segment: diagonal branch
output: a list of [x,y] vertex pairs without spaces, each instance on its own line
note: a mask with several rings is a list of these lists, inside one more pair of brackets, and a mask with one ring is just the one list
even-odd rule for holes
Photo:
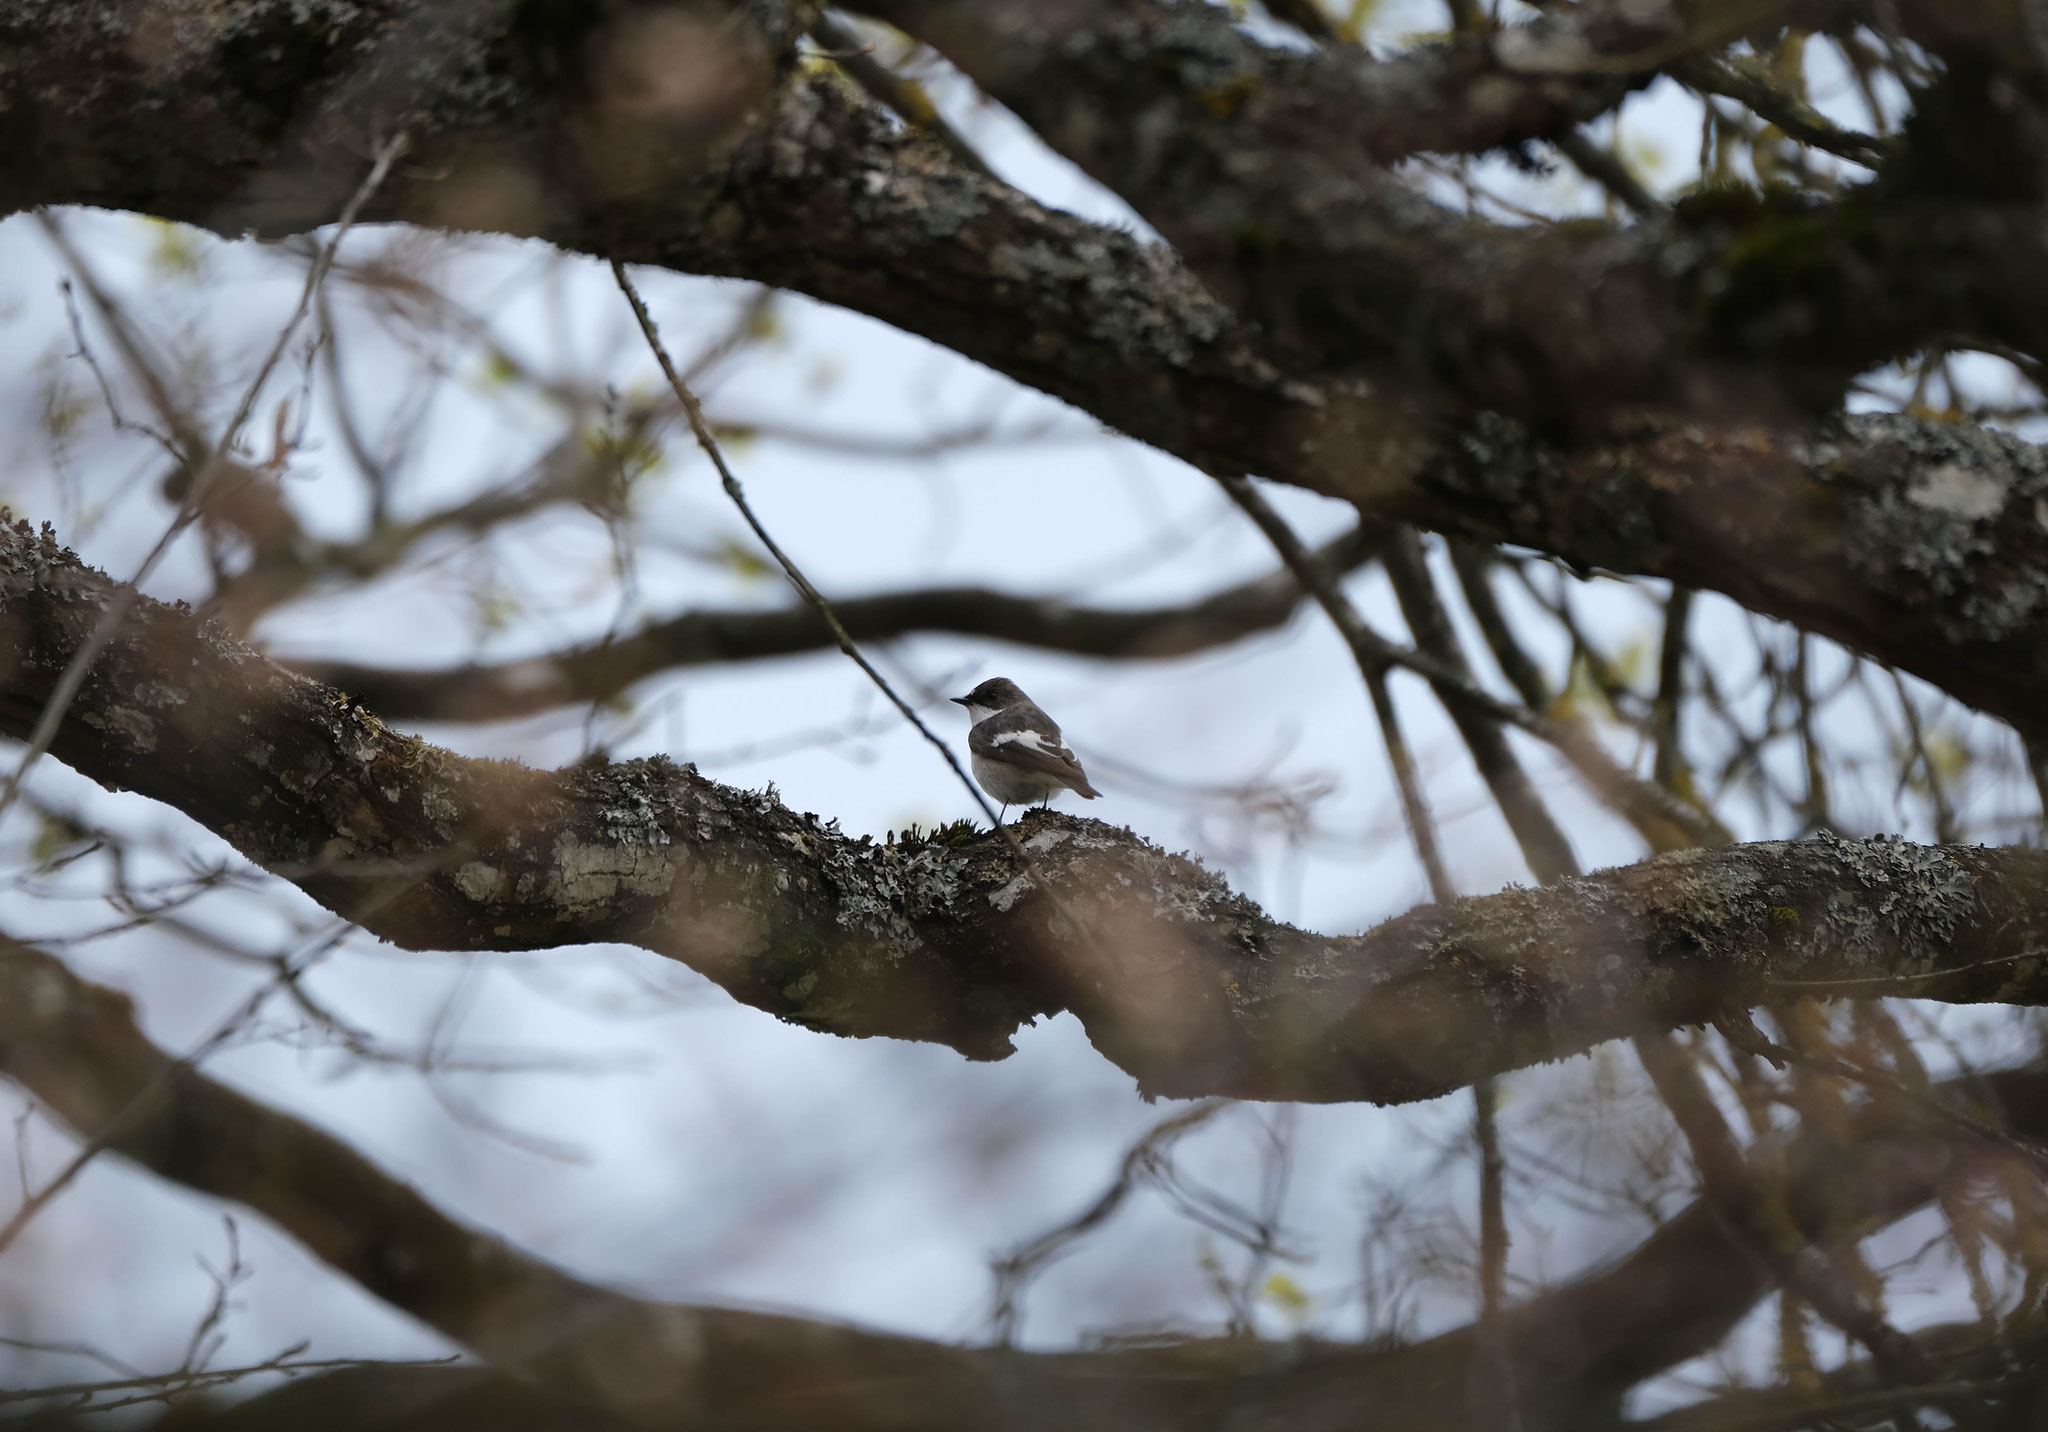
[[1875,1304],[1827,1254],[1808,1243],[1796,1230],[1780,1226],[1772,1217],[1769,1193],[1740,1147],[1693,1062],[1692,1054],[1667,1033],[1641,1036],[1634,1042],[1641,1063],[1686,1139],[1706,1195],[1750,1255],[1762,1261],[1785,1292],[1799,1296],[1839,1329],[1864,1344],[1883,1368],[1904,1382],[1926,1382],[1930,1369],[1918,1349],[1885,1319],[1881,1305]]
[[1304,587],[1315,596],[1367,674],[1398,664],[1427,677],[1441,700],[1465,719],[1511,725],[1554,746],[1603,799],[1639,829],[1653,849],[1666,850],[1696,845],[1723,846],[1731,838],[1714,818],[1688,806],[1635,775],[1609,755],[1589,728],[1500,699],[1475,683],[1461,659],[1447,660],[1433,652],[1403,650],[1379,635],[1363,619],[1331,577],[1313,561],[1295,534],[1246,479],[1224,476],[1218,480],[1265,533]]
[[[1500,723],[1459,702],[1453,692],[1445,704],[1468,751],[1538,883],[1580,873],[1581,868],[1569,840],[1552,815],[1510,746]],[[1428,569],[1421,540],[1411,527],[1395,526],[1383,534],[1383,560],[1403,615],[1419,647],[1474,685],[1471,670]],[[1441,699],[1446,696],[1446,682],[1433,683]]]
[[1763,66],[1753,61],[1696,56],[1674,65],[1672,75],[1696,90],[1728,97],[1740,102],[1793,139],[1874,169],[1885,161],[1897,147],[1884,140],[1840,127],[1804,102],[1773,84],[1763,71]]

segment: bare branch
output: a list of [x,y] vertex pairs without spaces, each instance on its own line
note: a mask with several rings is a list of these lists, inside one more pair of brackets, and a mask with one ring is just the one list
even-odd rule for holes
[[1773,85],[1755,61],[1693,56],[1672,66],[1673,76],[1700,91],[1735,99],[1794,139],[1874,169],[1897,152],[1897,145],[1840,127],[1796,97]]
[[1218,477],[1226,489],[1263,530],[1290,567],[1336,625],[1364,671],[1400,665],[1428,678],[1440,699],[1473,718],[1514,726],[1556,747],[1603,799],[1638,827],[1654,850],[1726,844],[1730,836],[1712,816],[1685,804],[1619,765],[1587,728],[1501,699],[1477,685],[1461,662],[1445,661],[1430,653],[1397,647],[1369,627],[1331,578],[1315,564],[1292,531],[1248,481],[1237,477]]
[[[1442,681],[1432,685],[1446,705],[1473,760],[1515,838],[1529,869],[1539,884],[1581,871],[1570,842],[1551,814],[1506,740],[1501,722],[1459,699],[1459,692]],[[1411,527],[1398,526],[1385,533],[1381,552],[1403,614],[1419,649],[1462,677],[1468,687],[1476,684],[1427,565],[1421,540]]]
[[[208,507],[224,474],[233,482],[254,478],[235,460],[234,451],[253,408],[332,263],[334,251],[407,146],[403,131],[381,144],[372,164],[336,220],[335,231],[308,272],[295,306],[254,375],[245,386],[240,401],[217,441],[211,442],[193,461],[174,519],[141,562],[132,581],[137,584],[147,580],[173,540]],[[23,779],[45,751],[97,655],[114,636],[127,611],[126,598],[119,595],[105,608],[99,627],[81,644],[52,688],[28,738],[26,751],[0,790],[0,814],[4,814],[18,797]]]
[[[827,649],[833,635],[807,606],[761,611],[693,611],[668,618],[620,639],[492,665],[416,671],[333,662],[288,662],[293,669],[345,691],[383,717],[456,721],[502,720],[572,703],[613,698],[641,679],[676,667],[766,658]],[[1303,595],[1291,574],[1282,570],[1184,606],[1146,609],[1096,608],[978,588],[938,588],[834,601],[834,609],[855,641],[884,641],[917,632],[948,632],[1095,657],[1165,659],[1194,653],[1280,627],[1298,610]],[[1319,555],[1337,571],[1349,571],[1371,556],[1370,544],[1356,529],[1321,549]]]

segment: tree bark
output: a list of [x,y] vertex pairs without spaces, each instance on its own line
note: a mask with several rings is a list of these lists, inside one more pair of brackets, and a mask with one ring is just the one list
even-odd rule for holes
[[[2048,711],[2048,533],[2034,517],[2048,480],[2040,449],[1970,425],[1890,416],[1838,422],[1801,414],[1848,373],[1929,340],[2041,346],[2048,316],[2038,205],[2032,198],[1904,192],[1812,212],[1714,211],[1693,228],[1580,226],[1552,238],[1433,213],[1361,169],[1353,237],[1396,243],[1402,281],[1374,287],[1386,264],[1336,256],[1357,302],[1316,299],[1301,310],[1335,331],[1289,336],[1312,263],[1260,261],[1277,290],[1198,264],[1245,308],[1227,308],[1177,254],[1042,206],[958,163],[831,79],[776,74],[774,62],[806,19],[800,8],[758,0],[706,31],[690,6],[605,12],[463,7],[459,24],[412,0],[317,8],[266,0],[161,29],[73,0],[0,21],[0,212],[45,202],[129,208],[230,233],[298,233],[332,220],[376,135],[409,124],[412,161],[381,190],[374,218],[542,237],[583,252],[780,285],[870,314],[1079,406],[1134,437],[1210,470],[1254,473],[1350,500],[1366,513],[1540,549],[1576,563],[1712,589],[1902,668],[2037,736]],[[1152,95],[1217,165],[1298,190],[1342,153],[1324,134],[1377,135],[1403,74],[1463,75],[1477,44],[1372,68],[1350,58],[1288,59],[1175,5],[1171,25],[1205,27],[1121,104]],[[1995,56],[2019,22],[1990,2],[1898,7],[1909,23],[1960,56]],[[986,79],[1027,113],[1089,78],[1040,44],[990,59]],[[1103,158],[1099,166],[1172,234],[1211,211]],[[679,110],[645,97],[654,59],[728,77]],[[1247,105],[1200,82],[1217,72],[1295,84]],[[1014,7],[903,5],[905,22],[955,11],[972,28]],[[1509,76],[1511,93],[1551,94],[1562,63]],[[1545,100],[1523,122],[1539,130],[1574,108]],[[1118,23],[1167,13],[1131,0]],[[1081,143],[1046,115],[1050,139]],[[1505,123],[1470,140],[1507,140]]]

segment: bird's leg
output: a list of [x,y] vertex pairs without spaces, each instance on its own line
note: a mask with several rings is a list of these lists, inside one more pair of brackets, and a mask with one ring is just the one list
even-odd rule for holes
[[1007,810],[1007,801],[1001,805],[1001,813],[998,820],[999,826],[1005,823]]

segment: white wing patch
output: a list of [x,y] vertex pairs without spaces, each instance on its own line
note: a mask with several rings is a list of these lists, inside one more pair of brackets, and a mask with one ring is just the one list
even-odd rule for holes
[[1040,732],[1034,730],[1002,731],[989,738],[989,745],[994,746],[1018,744],[1040,754],[1063,760],[1072,760],[1071,753],[1062,745],[1056,742],[1048,742]]

